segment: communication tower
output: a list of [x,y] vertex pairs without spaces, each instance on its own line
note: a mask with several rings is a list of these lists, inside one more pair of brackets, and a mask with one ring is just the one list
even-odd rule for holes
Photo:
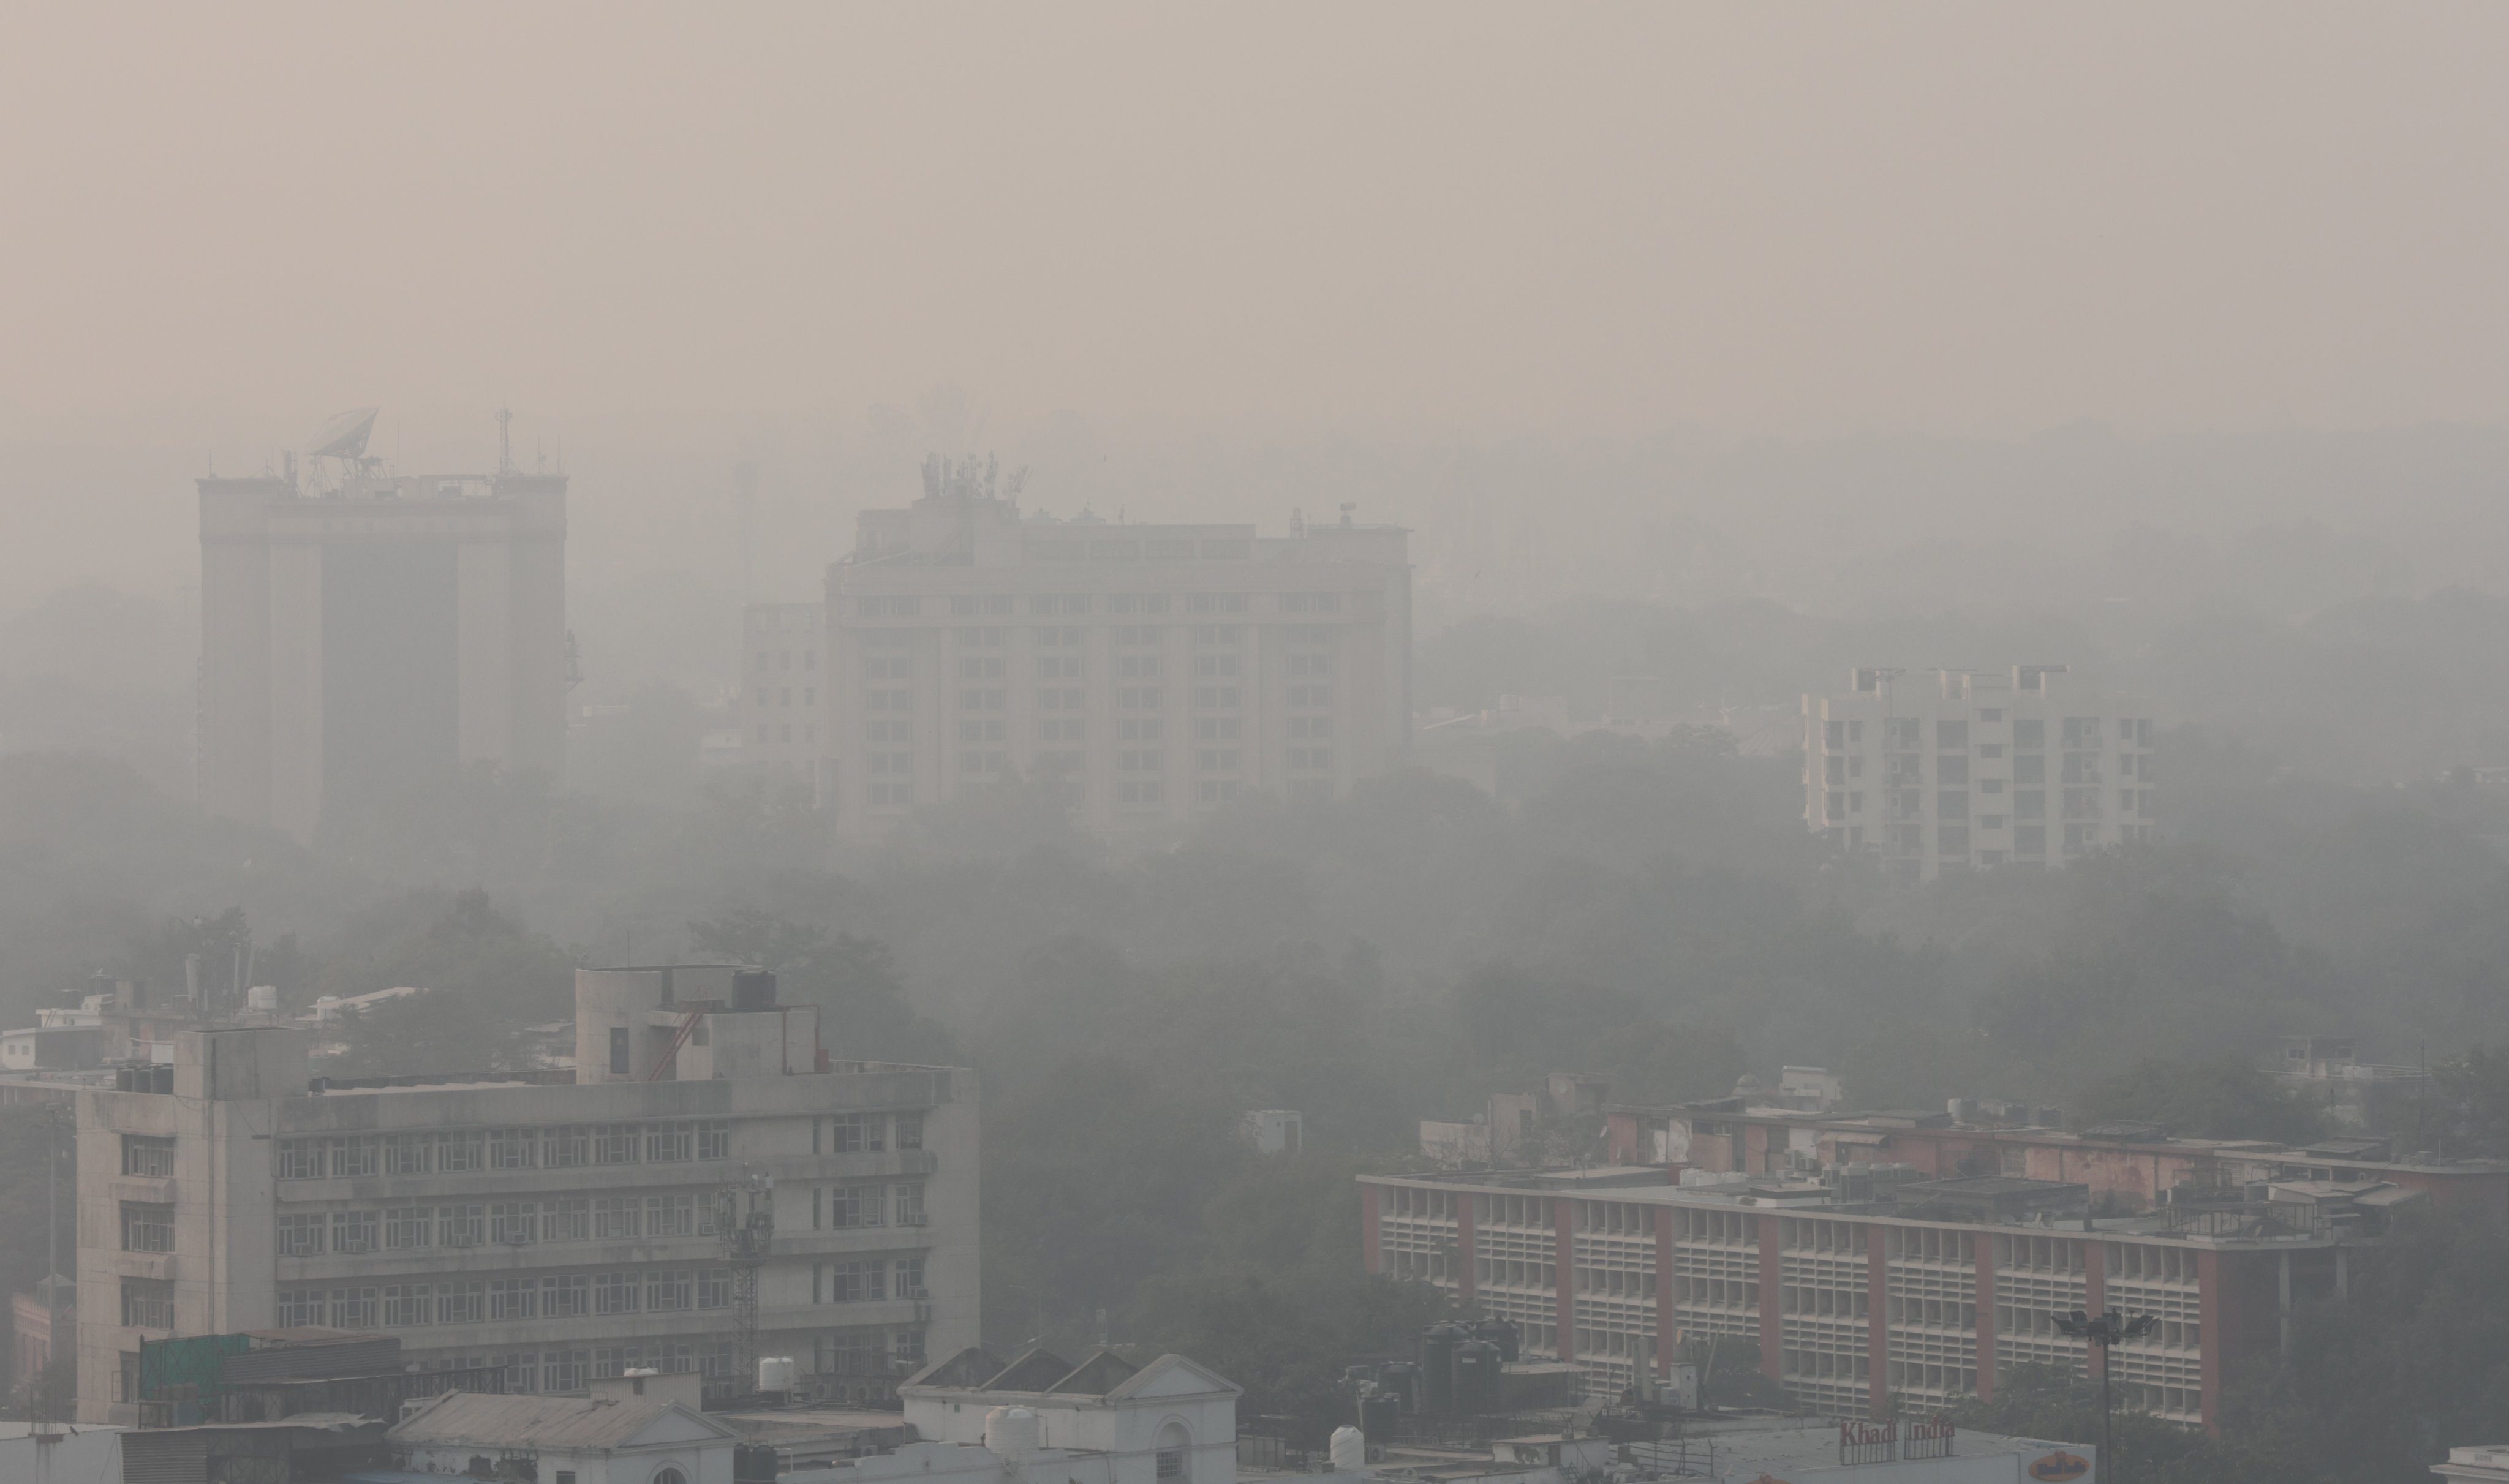
[[715,1225],[721,1251],[730,1269],[734,1354],[730,1384],[736,1392],[746,1391],[755,1379],[759,1351],[758,1286],[760,1268],[770,1253],[773,1234],[773,1176],[763,1171],[744,1169],[740,1177],[715,1192]]

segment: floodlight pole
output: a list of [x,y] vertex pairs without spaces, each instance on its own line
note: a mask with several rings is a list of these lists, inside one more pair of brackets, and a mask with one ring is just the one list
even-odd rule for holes
[[2084,1339],[2099,1352],[2102,1418],[2101,1469],[2110,1471],[2111,1480],[2122,1480],[2114,1458],[2111,1390],[2112,1347],[2120,1342],[2149,1334],[2156,1324],[2156,1317],[2148,1314],[2128,1317],[2113,1310],[2094,1318],[2078,1309],[2054,1320],[2061,1333]]

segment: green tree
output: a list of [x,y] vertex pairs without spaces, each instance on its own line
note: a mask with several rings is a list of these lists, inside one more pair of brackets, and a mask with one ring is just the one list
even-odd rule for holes
[[2431,1065],[2433,1107],[2436,1129],[2450,1154],[2497,1157],[2509,1151],[2509,1046],[2476,1046],[2457,1057]]
[[2242,1057],[2227,1057],[2204,1061],[2151,1059],[2091,1085],[2077,1105],[2077,1124],[2085,1127],[2121,1120],[2160,1123],[2177,1136],[2212,1139],[2257,1139],[2303,1144],[2325,1134],[2325,1120],[2319,1108]]
[[1385,1167],[1385,1162],[1310,1153],[1254,1160],[1214,1195],[1204,1210],[1192,1258],[1145,1280],[1127,1320],[1126,1334],[1205,1361],[1248,1389],[1247,1411],[1327,1413],[1338,1405],[1335,1388],[1344,1366],[1357,1357],[1409,1353],[1421,1328],[1449,1314],[1444,1296],[1432,1285],[1366,1274],[1361,1264],[1359,1174]]
[[431,991],[384,1002],[348,1022],[324,1069],[341,1076],[383,1076],[433,1071],[510,1070],[529,1065],[523,1033],[527,1025],[565,1019],[572,1006],[573,964],[555,944],[496,908],[485,891],[474,888],[448,895],[428,893],[391,903],[366,917],[375,934],[364,946],[322,964],[316,978],[324,992],[345,996],[407,984]]

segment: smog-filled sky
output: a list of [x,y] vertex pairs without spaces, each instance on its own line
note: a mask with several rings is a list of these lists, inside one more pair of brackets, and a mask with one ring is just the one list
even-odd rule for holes
[[[570,556],[578,614],[611,683],[698,679],[694,656],[648,665],[697,611],[673,612],[642,647],[608,615],[811,593],[862,507],[910,500],[924,453],[999,454],[1033,508],[1264,522],[1345,502],[1417,530],[1424,624],[1595,594],[1678,603],[1757,595],[1807,606],[2124,592],[2088,555],[2163,531],[2171,570],[2210,571],[2216,542],[2285,525],[2364,569],[2322,595],[2491,581],[2489,495],[2509,473],[2497,414],[2509,390],[2509,202],[2496,187],[2509,105],[2493,75],[2509,18],[2488,8],[2268,6],[1918,6],[1816,13],[1745,6],[816,7],[18,8],[0,19],[0,495],[13,514],[0,609],[86,576],[189,611],[195,475],[272,467],[334,411],[382,404],[373,451],[407,470],[487,465],[497,406],[514,407],[517,455],[576,475]],[[730,496],[745,462],[759,490],[745,560]],[[1874,553],[1906,550],[1919,580],[1874,581]]]
[[[404,468],[485,466],[496,406],[515,406],[518,453],[577,473],[576,587],[588,596],[647,569],[697,569],[731,592],[805,595],[864,506],[910,497],[922,451],[992,451],[1030,467],[1033,504],[1268,521],[1347,499],[1423,530],[1432,600],[1470,612],[1594,586],[1491,575],[1488,550],[1442,559],[1483,586],[1461,598],[1438,570],[1438,493],[1496,502],[1481,524],[1592,512],[1601,524],[1551,563],[1620,559],[1619,518],[1703,528],[1714,579],[1682,592],[1814,601],[1854,591],[1854,556],[1799,565],[1799,528],[1864,551],[1892,538],[2045,538],[2074,492],[2002,445],[2080,423],[2142,441],[2492,425],[2509,384],[2508,208],[2494,180],[2509,111],[2492,74],[2509,23],[2497,10],[2228,5],[2048,10],[1928,4],[1816,14],[1762,8],[458,8],[14,11],[0,20],[0,189],[10,204],[0,246],[0,489],[16,518],[0,579],[31,591],[72,575],[174,592],[192,574],[192,476],[267,467],[343,406],[384,405],[373,450]],[[2307,499],[2317,468],[2349,461],[2453,506],[2421,538],[2432,581],[2470,577],[2453,514],[2509,458],[2461,446],[2138,450],[2152,473],[2092,506],[2100,542],[2135,520],[2231,528],[2347,514]],[[737,573],[727,498],[736,461],[762,468],[756,569]],[[1698,474],[1732,440],[1782,441],[1773,464],[1728,480]],[[1809,445],[1807,438],[1987,441],[1987,450]],[[1500,473],[1452,465],[1452,449],[1501,449]],[[1892,497],[1883,527],[1856,527],[1855,499]]]
[[2478,6],[2324,7],[2279,4],[2055,9],[1932,4],[1819,12],[1740,6],[816,7],[16,8],[0,26],[8,356],[0,391],[12,432],[147,428],[222,446],[283,441],[336,407],[373,401],[442,419],[505,399],[554,419],[728,419],[894,402],[954,377],[1023,421],[1063,409],[1215,430],[1638,433],[1680,423],[1755,431],[2020,432],[2082,418],[2139,430],[2491,420],[2509,389],[2509,204],[2496,188],[2509,98],[2493,82],[2509,17]]

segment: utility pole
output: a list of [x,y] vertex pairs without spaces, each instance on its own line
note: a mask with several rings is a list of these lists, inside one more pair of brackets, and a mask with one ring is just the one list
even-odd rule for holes
[[2102,1429],[2099,1465],[2113,1481],[2122,1480],[2122,1472],[2116,1465],[2112,1442],[2111,1364],[2113,1345],[2147,1335],[2156,1326],[2156,1316],[2143,1315],[2129,1318],[2112,1310],[2093,1319],[2079,1309],[2054,1319],[2060,1332],[2084,1339],[2098,1351],[2100,1362]]

